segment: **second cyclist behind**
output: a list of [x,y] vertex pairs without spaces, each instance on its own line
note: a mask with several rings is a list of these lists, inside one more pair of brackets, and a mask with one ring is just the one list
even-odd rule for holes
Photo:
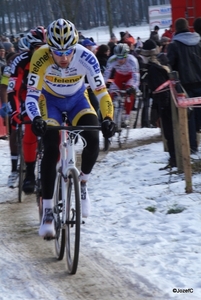
[[109,58],[107,62],[106,68],[104,72],[104,76],[105,84],[111,78],[111,74],[115,71],[113,81],[110,86],[109,89],[112,99],[115,95],[114,90],[126,90],[129,97],[125,103],[125,119],[124,121],[125,125],[129,125],[130,119],[130,113],[133,108],[134,104],[134,97],[135,93],[139,90],[140,77],[139,65],[137,59],[133,55],[129,54],[130,49],[128,45],[120,43],[115,46],[114,51],[114,55]]

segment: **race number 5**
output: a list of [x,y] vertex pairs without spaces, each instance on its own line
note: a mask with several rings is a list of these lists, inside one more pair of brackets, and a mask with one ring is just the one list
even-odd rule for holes
[[101,79],[99,75],[98,75],[94,77],[94,81],[95,81],[97,87],[101,86],[103,84]]
[[30,75],[29,73],[28,80],[28,86],[33,87],[35,87],[36,88],[38,84],[39,78],[39,76],[31,73]]

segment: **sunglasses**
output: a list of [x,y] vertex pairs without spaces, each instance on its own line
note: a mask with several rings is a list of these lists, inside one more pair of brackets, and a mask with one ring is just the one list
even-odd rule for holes
[[59,50],[55,50],[51,49],[52,53],[60,57],[64,56],[63,55],[67,56],[71,54],[74,50],[74,48],[73,48],[66,50],[61,50],[63,51]]
[[121,59],[119,60],[126,58],[128,56],[117,56],[117,59]]

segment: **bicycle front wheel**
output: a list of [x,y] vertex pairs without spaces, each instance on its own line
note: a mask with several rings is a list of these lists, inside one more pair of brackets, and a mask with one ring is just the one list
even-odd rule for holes
[[67,195],[66,216],[67,217],[66,224],[66,255],[68,270],[70,274],[76,274],[79,259],[80,237],[81,212],[80,187],[78,176],[76,170],[72,169],[68,173],[67,191]]
[[55,246],[56,256],[58,260],[62,260],[64,256],[65,246],[65,231],[64,227],[62,223],[62,208],[63,210],[62,203],[62,196],[61,189],[62,177],[60,173],[57,174],[56,182],[54,198],[54,208],[55,228],[56,233],[55,240]]

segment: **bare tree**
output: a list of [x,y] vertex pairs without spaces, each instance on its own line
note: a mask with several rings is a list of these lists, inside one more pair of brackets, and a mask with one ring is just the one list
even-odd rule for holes
[[108,23],[110,35],[112,34],[113,28],[112,12],[111,9],[111,2],[110,0],[106,0],[107,11]]
[[0,0],[0,29],[2,33],[6,31],[10,33],[23,31],[38,25],[46,26],[54,20],[60,18],[68,19],[74,23],[78,29],[87,29],[94,27],[105,25],[108,25],[110,34],[113,32],[113,26],[125,26],[138,25],[144,20],[148,21],[148,5],[169,4],[171,0],[73,0],[30,0],[32,1],[24,0]]

